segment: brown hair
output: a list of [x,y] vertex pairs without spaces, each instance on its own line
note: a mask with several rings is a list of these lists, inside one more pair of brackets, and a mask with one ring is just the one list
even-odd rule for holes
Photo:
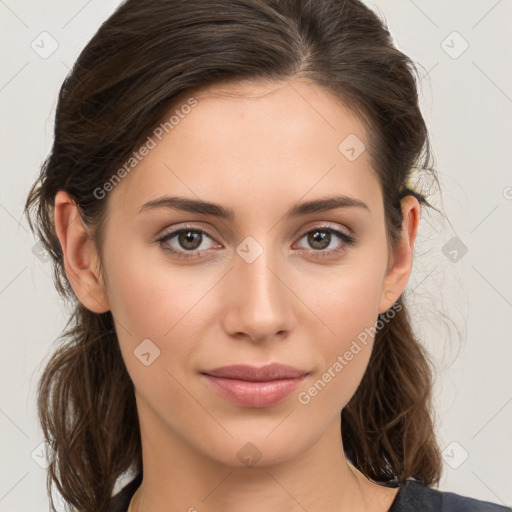
[[[282,80],[297,76],[308,78],[332,92],[364,121],[370,142],[367,148],[382,188],[388,241],[392,244],[399,238],[402,220],[400,200],[409,193],[438,212],[411,184],[412,177],[429,175],[439,182],[432,168],[428,132],[418,105],[414,63],[394,46],[384,21],[358,0],[127,0],[105,21],[83,51],[61,87],[57,104],[53,147],[28,195],[25,209],[30,225],[52,257],[55,285],[61,294],[73,302],[74,311],[61,337],[62,342],[46,366],[38,387],[38,412],[44,435],[55,456],[48,468],[47,488],[52,505],[51,486],[53,481],[65,502],[81,512],[97,512],[106,508],[118,478],[129,469],[142,470],[140,434],[133,385],[124,365],[110,311],[99,314],[87,310],[77,299],[64,271],[62,250],[56,234],[53,217],[54,199],[59,189],[70,193],[91,233],[101,258],[102,229],[108,198],[101,200],[93,193],[113,175],[185,92],[222,82]],[[376,335],[373,352],[359,388],[342,412],[342,434],[346,455],[363,474],[377,482],[414,478],[426,485],[438,484],[442,470],[440,451],[435,437],[432,404],[431,361],[413,332],[403,296],[399,297],[396,315]]]

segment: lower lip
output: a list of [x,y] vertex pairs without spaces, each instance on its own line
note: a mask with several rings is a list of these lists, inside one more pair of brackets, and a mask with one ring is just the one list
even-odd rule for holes
[[202,374],[218,394],[238,405],[247,407],[258,408],[269,407],[277,404],[296,390],[305,379],[307,375],[296,378],[282,379],[263,382],[255,382],[217,377]]

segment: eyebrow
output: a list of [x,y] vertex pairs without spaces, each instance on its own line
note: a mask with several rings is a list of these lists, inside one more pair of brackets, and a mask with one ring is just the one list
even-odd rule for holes
[[[139,208],[138,213],[163,208],[213,216],[232,221],[236,218],[233,210],[220,205],[204,201],[182,197],[169,197],[167,196],[154,199],[145,203]],[[294,204],[285,215],[286,218],[293,218],[319,212],[327,211],[339,208],[355,207],[366,209],[371,214],[369,207],[359,199],[344,195],[338,195]]]

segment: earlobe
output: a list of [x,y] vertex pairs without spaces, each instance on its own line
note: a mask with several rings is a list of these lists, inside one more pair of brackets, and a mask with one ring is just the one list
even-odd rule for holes
[[409,195],[402,199],[401,204],[403,220],[402,225],[402,237],[397,241],[392,253],[390,260],[390,266],[384,279],[379,302],[378,312],[383,313],[392,306],[404,291],[409,279],[412,268],[414,245],[417,233],[420,217],[420,206],[418,200],[413,196]]
[[76,296],[85,307],[94,313],[103,313],[110,309],[103,280],[98,267],[99,260],[94,243],[81,218],[76,204],[66,191],[60,190],[55,196],[54,219],[56,231],[62,250],[64,267],[68,278]]

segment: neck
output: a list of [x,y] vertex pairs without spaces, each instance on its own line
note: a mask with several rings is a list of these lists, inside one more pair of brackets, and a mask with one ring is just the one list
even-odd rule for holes
[[375,484],[371,483],[345,459],[342,443],[340,417],[313,446],[292,459],[264,466],[263,461],[252,467],[226,465],[195,450],[167,429],[159,421],[141,422],[141,433],[144,474],[140,495],[133,500],[135,512],[162,512],[170,510],[183,510],[191,512],[208,512],[221,510],[225,512],[255,512],[259,511],[274,512],[285,510],[292,512],[322,512],[370,510],[367,501]]

